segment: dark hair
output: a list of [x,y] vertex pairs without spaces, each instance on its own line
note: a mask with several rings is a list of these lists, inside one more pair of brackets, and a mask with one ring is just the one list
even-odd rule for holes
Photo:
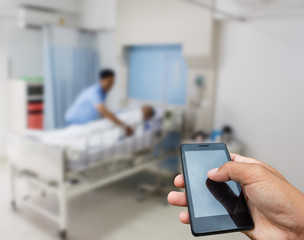
[[153,107],[151,107],[150,110],[150,118],[153,118],[154,117],[156,113]]
[[101,80],[103,80],[109,77],[115,77],[115,72],[113,70],[109,69],[103,69],[105,70],[101,70],[99,74],[100,81]]
[[225,125],[224,127],[223,125],[222,132],[228,134],[232,134],[233,132],[232,126],[231,128],[229,125]]

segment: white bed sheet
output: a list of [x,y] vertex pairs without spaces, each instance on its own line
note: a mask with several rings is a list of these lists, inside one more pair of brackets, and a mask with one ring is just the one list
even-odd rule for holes
[[119,114],[119,118],[134,128],[136,133],[131,137],[126,137],[123,129],[116,126],[108,120],[104,119],[87,124],[83,126],[72,126],[64,129],[49,131],[28,131],[27,136],[43,143],[62,147],[65,151],[65,157],[68,162],[68,167],[74,170],[81,170],[97,162],[117,156],[127,156],[145,149],[150,148],[155,140],[156,132],[161,129],[162,121],[162,114],[158,113],[153,119],[149,121],[149,130],[145,129],[145,124],[142,118],[141,110],[132,109]]

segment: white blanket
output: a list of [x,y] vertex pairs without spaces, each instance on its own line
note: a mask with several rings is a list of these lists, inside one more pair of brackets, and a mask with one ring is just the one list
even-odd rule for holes
[[[47,131],[28,131],[27,136],[38,140],[44,143],[67,148],[71,151],[83,151],[89,146],[97,146],[101,148],[106,148],[116,143],[121,139],[125,137],[125,133],[124,129],[116,125],[107,119],[102,119],[97,121],[83,125],[74,125],[63,129]],[[144,130],[144,124],[142,112],[140,108],[136,108],[118,113],[117,117],[124,122],[134,128],[135,132],[134,135],[140,135]]]

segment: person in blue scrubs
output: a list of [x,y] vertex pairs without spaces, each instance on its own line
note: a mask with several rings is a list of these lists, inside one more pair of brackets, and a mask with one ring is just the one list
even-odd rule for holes
[[88,123],[99,119],[103,117],[107,118],[117,125],[125,128],[126,134],[131,136],[133,133],[133,129],[118,119],[111,111],[106,108],[105,102],[108,92],[112,89],[115,79],[115,73],[111,70],[107,69],[100,72],[100,78],[99,82],[89,87],[82,92],[77,98],[73,104],[68,110],[65,116],[66,125],[79,125]]

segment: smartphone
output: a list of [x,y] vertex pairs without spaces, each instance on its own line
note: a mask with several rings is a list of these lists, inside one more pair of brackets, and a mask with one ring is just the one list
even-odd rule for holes
[[221,183],[210,180],[207,175],[208,171],[214,168],[218,168],[227,162],[231,160],[227,147],[224,143],[208,143],[204,144],[185,144],[180,146],[186,193],[188,202],[188,209],[190,217],[191,231],[194,236],[201,236],[248,230],[253,229],[254,224],[241,187],[239,183],[231,181]]

